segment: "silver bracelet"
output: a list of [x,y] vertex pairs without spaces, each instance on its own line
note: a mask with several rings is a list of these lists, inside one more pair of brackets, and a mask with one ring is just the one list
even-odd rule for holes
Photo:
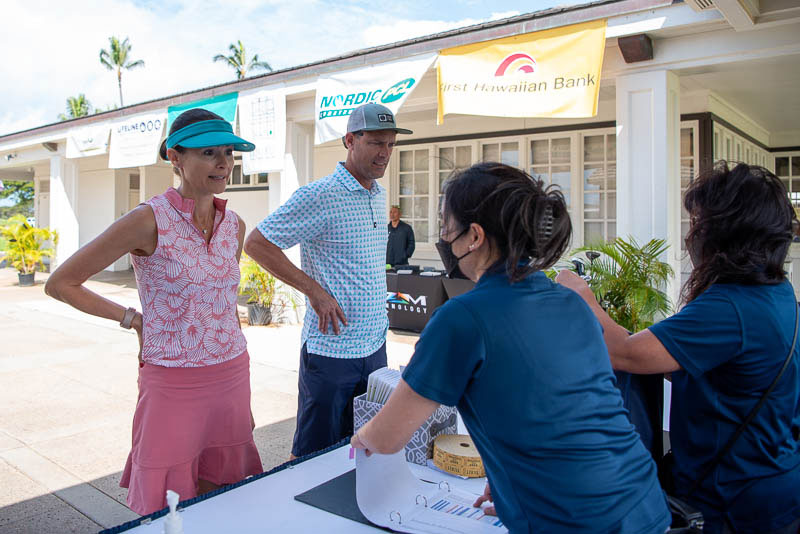
[[120,322],[120,326],[126,329],[130,329],[132,325],[132,322],[135,317],[137,310],[132,307],[128,307],[125,311],[123,318]]

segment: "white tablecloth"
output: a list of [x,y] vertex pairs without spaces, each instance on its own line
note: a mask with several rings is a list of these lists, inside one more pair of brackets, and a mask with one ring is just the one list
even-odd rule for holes
[[[326,512],[295,500],[293,497],[355,468],[355,461],[349,458],[350,446],[346,445],[339,448],[268,476],[225,492],[190,506],[180,512],[185,534],[238,533],[264,533],[268,532],[299,533],[321,532],[330,533],[372,533],[385,531]],[[453,486],[477,494],[482,493],[486,479],[473,479],[465,480],[434,472],[428,468],[410,464],[413,472],[420,478],[431,480],[445,479]],[[162,534],[164,519],[160,518],[125,531],[137,534]]]

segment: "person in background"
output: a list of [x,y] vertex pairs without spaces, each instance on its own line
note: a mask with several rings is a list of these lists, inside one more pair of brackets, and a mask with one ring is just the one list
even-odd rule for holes
[[[703,533],[790,534],[800,533],[800,342],[795,347],[788,366],[761,408],[730,449],[714,463],[715,458],[783,368],[793,342],[797,318],[797,299],[783,269],[796,217],[782,181],[765,168],[740,163],[730,170],[725,161],[696,179],[685,193],[684,205],[691,218],[685,243],[694,267],[683,289],[685,306],[675,314],[632,336],[604,312],[583,279],[563,270],[556,281],[578,292],[601,322],[614,369],[643,374],[672,373],[670,440],[675,461],[672,471],[678,496],[704,513]],[[689,491],[705,472],[705,477],[690,495]]]
[[[246,340],[240,329],[236,305],[240,277],[239,264],[246,227],[237,214],[226,209],[226,201],[214,196],[224,192],[234,164],[233,150],[253,151],[254,145],[234,135],[230,123],[204,109],[191,109],[176,118],[160,151],[161,158],[170,161],[181,183],[131,210],[63,263],[47,280],[45,293],[86,313],[120,322],[122,328],[135,328],[139,338],[139,396],[133,421],[132,446],[119,486],[128,488],[127,503],[132,510],[145,516],[166,506],[165,491],[170,488],[184,500],[262,472],[262,466],[253,437],[254,424],[250,409],[250,371]],[[142,307],[141,313],[101,297],[83,285],[87,279],[130,252]]]
[[449,300],[436,310],[423,331],[398,385],[381,411],[351,438],[353,447],[380,454],[397,453],[440,404],[457,407],[483,461],[489,484],[475,505],[492,500],[498,516],[512,534],[540,532],[611,534],[663,534],[671,520],[654,462],[630,423],[614,378],[598,321],[580,297],[548,279],[543,271],[552,266],[567,249],[571,235],[571,224],[564,196],[516,168],[498,163],[480,163],[457,173],[445,183],[439,248],[446,271],[457,265],[476,285],[472,290]]
[[407,265],[415,250],[415,238],[413,228],[408,224],[402,221],[400,218],[402,214],[399,205],[392,205],[389,213],[388,238],[386,257],[386,264],[393,266],[402,265]]
[[[385,339],[387,330],[385,254],[387,239],[386,192],[377,182],[386,172],[398,133],[412,133],[397,127],[393,113],[382,105],[371,103],[358,107],[351,113],[343,142],[348,151],[346,161],[338,163],[333,173],[298,189],[289,200],[264,219],[248,237],[245,244],[247,254],[281,280],[305,294],[307,307],[303,326],[298,385],[297,425],[291,452],[293,458],[326,448],[353,433],[352,399],[366,391],[368,374],[386,365]],[[297,244],[301,247],[301,269],[297,268],[282,251]]]

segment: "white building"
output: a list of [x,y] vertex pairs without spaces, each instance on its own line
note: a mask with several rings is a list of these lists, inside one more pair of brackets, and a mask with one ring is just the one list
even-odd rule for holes
[[[592,239],[631,235],[643,242],[655,237],[668,239],[669,260],[677,272],[687,271],[681,242],[688,223],[679,198],[692,177],[720,158],[763,165],[783,177],[794,201],[800,205],[800,2],[796,0],[609,0],[543,11],[356,52],[336,58],[0,137],[0,179],[29,179],[35,182],[37,224],[57,229],[60,234],[56,262],[62,261],[134,206],[174,183],[171,168],[162,162],[137,168],[110,169],[107,154],[76,159],[66,158],[67,130],[227,93],[276,86],[286,88],[286,155],[284,172],[243,177],[238,165],[225,195],[250,228],[288,197],[298,186],[330,173],[336,162],[346,157],[340,140],[314,146],[316,80],[318,76],[461,45],[604,18],[608,21],[597,117],[589,119],[518,119],[448,115],[443,125],[437,126],[436,70],[431,67],[396,116],[399,124],[415,131],[412,136],[401,136],[383,184],[389,189],[389,202],[402,205],[405,219],[414,226],[418,244],[412,263],[436,264],[438,186],[452,169],[486,159],[508,162],[561,185],[568,198],[574,226],[574,247]],[[622,57],[623,40],[641,45],[639,57]],[[109,268],[115,270],[129,268],[125,257]],[[675,297],[680,280],[676,278],[670,290]],[[652,55],[647,56],[647,44],[652,43]]]

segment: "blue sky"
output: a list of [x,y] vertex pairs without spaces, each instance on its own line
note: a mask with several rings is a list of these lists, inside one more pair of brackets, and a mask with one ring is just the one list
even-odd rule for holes
[[228,81],[234,78],[233,69],[211,61],[214,54],[227,52],[227,45],[241,38],[248,50],[278,69],[323,59],[350,51],[557,6],[582,3],[586,0],[533,0],[524,2],[503,0],[464,0],[459,2],[411,0],[381,3],[380,9],[365,1],[291,0],[77,0],[70,2],[53,2],[49,0],[3,0],[4,29],[0,34],[0,50],[7,52],[0,64],[0,135],[52,123],[65,111],[66,98],[83,92],[95,107],[107,108],[118,103],[116,76],[99,64],[99,49],[108,47],[108,36],[129,37],[132,46],[131,58],[145,60],[145,67],[123,73],[124,104],[140,102]]

